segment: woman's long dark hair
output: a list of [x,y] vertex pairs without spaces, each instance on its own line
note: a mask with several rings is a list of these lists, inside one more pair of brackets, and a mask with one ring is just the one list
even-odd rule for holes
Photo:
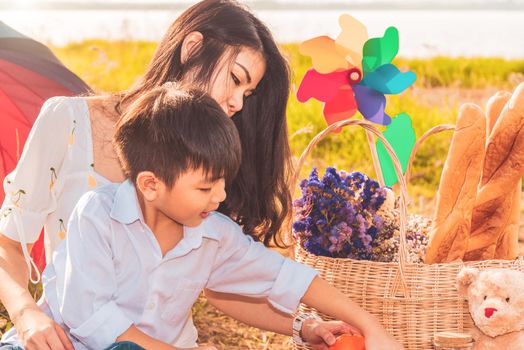
[[[268,28],[242,5],[230,0],[204,0],[188,9],[173,23],[160,43],[143,78],[127,92],[123,93],[120,101],[117,105],[117,112],[144,92],[168,82],[181,80],[187,72],[191,72],[196,83],[204,87],[209,87],[215,71],[221,59],[230,53],[233,60],[242,48],[248,48],[260,53],[266,60],[266,71],[254,94],[245,100],[241,111],[236,113],[232,118],[240,134],[242,149],[242,160],[240,169],[236,178],[227,190],[227,198],[218,210],[243,226],[244,232],[267,245],[273,243],[280,247],[284,247],[280,229],[290,211],[291,199],[288,183],[291,167],[291,154],[288,140],[286,119],[285,115],[290,86],[290,74],[288,65],[279,50]],[[203,35],[203,43],[196,48],[184,63],[180,62],[183,39],[190,33],[196,31]]]

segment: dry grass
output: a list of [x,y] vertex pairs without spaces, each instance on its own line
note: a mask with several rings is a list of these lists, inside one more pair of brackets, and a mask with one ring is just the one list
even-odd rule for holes
[[199,343],[205,344],[206,343],[214,345],[219,349],[238,350],[264,350],[268,349],[275,350],[286,350],[291,349],[291,338],[289,337],[269,332],[262,331],[256,328],[250,327],[231,318],[225,315],[206,302],[205,297],[201,296],[193,309],[193,316],[194,322],[199,332]]

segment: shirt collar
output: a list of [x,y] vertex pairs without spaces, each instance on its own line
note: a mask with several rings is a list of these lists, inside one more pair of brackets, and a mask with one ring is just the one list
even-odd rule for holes
[[176,256],[184,255],[188,253],[194,249],[198,249],[202,244],[204,238],[219,241],[219,237],[213,228],[212,230],[213,225],[212,222],[216,219],[211,219],[215,213],[211,213],[211,215],[206,219],[197,227],[190,227],[184,226],[184,235],[182,240],[178,243],[173,252]]
[[202,244],[203,239],[202,230],[198,228],[201,226],[192,228],[184,226],[183,230],[183,239],[178,242],[174,249],[167,253],[166,257],[175,257],[182,256],[187,254],[191,251],[199,248]]
[[112,209],[110,213],[111,218],[124,224],[130,224],[138,220],[144,222],[135,187],[129,179],[120,184],[116,192]]

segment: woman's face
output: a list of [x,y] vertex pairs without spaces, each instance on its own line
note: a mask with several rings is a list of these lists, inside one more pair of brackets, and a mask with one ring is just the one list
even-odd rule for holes
[[264,75],[266,67],[266,63],[264,58],[261,53],[248,48],[243,48],[231,63],[226,59],[221,60],[218,64],[214,77],[211,81],[208,93],[216,100],[229,117],[231,117],[243,108],[244,100],[251,95]]

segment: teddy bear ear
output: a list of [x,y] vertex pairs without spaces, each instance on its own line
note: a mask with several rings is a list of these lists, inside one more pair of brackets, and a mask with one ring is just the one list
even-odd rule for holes
[[457,277],[457,288],[461,296],[467,296],[467,291],[469,287],[477,278],[480,272],[479,269],[475,268],[464,267],[459,273]]

